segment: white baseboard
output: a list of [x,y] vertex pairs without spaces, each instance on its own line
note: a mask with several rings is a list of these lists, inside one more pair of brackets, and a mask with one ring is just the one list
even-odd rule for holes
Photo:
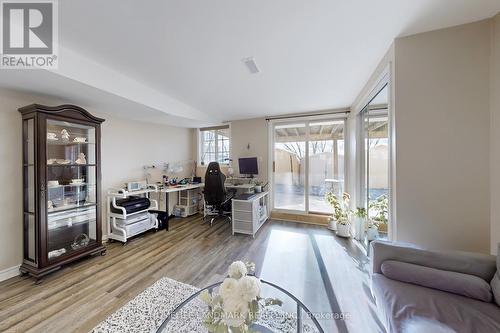
[[20,265],[18,265],[13,267],[5,269],[1,271],[0,272],[0,281],[3,281],[19,275],[20,275],[20,270],[19,272]]

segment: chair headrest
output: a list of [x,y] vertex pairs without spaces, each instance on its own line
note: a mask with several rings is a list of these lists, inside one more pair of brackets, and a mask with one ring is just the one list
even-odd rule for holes
[[218,162],[210,162],[207,168],[207,174],[217,174],[221,172],[220,167]]

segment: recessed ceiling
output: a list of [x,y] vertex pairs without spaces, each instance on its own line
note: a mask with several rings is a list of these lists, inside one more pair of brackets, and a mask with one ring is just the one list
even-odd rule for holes
[[[230,0],[152,0],[148,1],[126,0],[59,0],[60,41],[62,46],[98,64],[125,75],[156,93],[167,96],[193,112],[186,119],[200,119],[196,112],[203,113],[205,121],[219,121],[338,108],[350,106],[395,37],[474,21],[490,17],[500,11],[500,0],[459,1],[455,0],[359,0],[355,1],[335,0],[254,0],[250,1]],[[255,57],[261,73],[251,75],[241,60],[250,56]],[[168,114],[182,117],[188,111],[178,110],[172,103]],[[147,106],[162,112],[161,103]],[[117,98],[126,97],[116,91]],[[64,64],[65,59],[62,55],[59,63]]]

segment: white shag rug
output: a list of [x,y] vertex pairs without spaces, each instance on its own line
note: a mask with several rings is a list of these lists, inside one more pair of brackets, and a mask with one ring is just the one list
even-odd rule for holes
[[[153,333],[157,330],[168,315],[183,301],[200,289],[165,277],[159,280],[145,290],[94,328],[91,333]],[[207,329],[203,326],[202,321],[208,307],[199,299],[194,299],[186,305],[184,309],[175,315],[162,333],[208,333]],[[273,332],[282,333],[289,333],[296,332],[296,320],[290,317],[284,312],[274,307],[268,307],[262,314],[258,324],[268,328]],[[314,333],[318,331],[305,322],[303,328],[303,333]]]

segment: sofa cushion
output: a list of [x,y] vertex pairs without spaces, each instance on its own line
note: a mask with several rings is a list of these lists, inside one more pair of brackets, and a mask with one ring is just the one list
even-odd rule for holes
[[497,270],[496,263],[497,257],[478,253],[473,253],[454,251],[435,251],[415,248],[405,244],[376,240],[371,243],[372,272],[377,273],[381,273],[381,264],[387,260],[394,260],[444,270],[457,272],[477,276],[486,281],[491,281]]
[[491,282],[491,286],[496,304],[500,306],[500,271],[498,271],[495,275]]
[[455,294],[390,279],[381,274],[372,274],[372,292],[375,298],[377,306],[388,332],[404,332],[406,327],[417,318],[426,318],[432,321],[436,321],[454,330],[458,333],[483,332],[500,332],[500,307],[493,303],[487,303]]
[[393,260],[387,260],[382,263],[381,268],[383,274],[387,277],[391,279],[449,292],[480,300],[486,302],[492,302],[492,296],[491,287],[488,282],[476,276],[472,275],[432,268]]
[[493,292],[494,298],[496,303],[500,306],[500,243],[498,244],[497,261],[497,271],[493,278],[491,282],[491,287]]

